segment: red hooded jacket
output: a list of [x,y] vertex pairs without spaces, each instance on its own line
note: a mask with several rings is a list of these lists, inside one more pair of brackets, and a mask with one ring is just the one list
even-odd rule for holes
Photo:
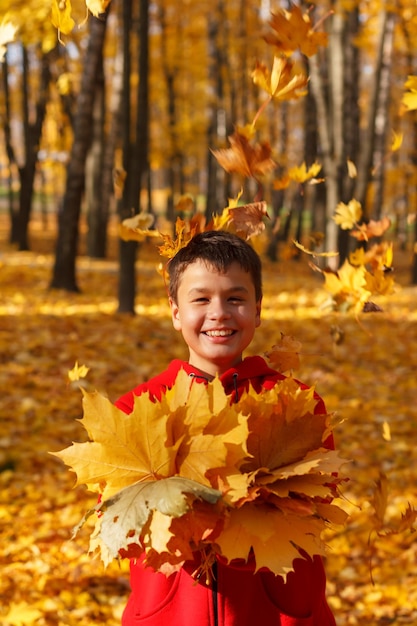
[[[294,561],[294,572],[290,572],[285,583],[282,578],[269,571],[254,572],[254,566],[250,562],[242,566],[226,564],[218,559],[215,580],[211,587],[202,582],[198,583],[191,575],[198,565],[196,562],[186,562],[180,571],[167,577],[163,574],[144,566],[141,559],[131,561],[130,570],[131,593],[122,618],[122,626],[258,626],[335,626],[335,621],[325,598],[326,579],[321,558],[317,554],[313,558],[306,555]],[[257,391],[272,388],[277,381],[286,377],[269,368],[263,358],[255,356],[246,358],[234,368],[229,369],[220,377],[226,392],[236,400],[251,383]],[[184,369],[198,383],[208,383],[201,373],[186,362],[174,360],[165,371],[120,398],[115,404],[127,414],[133,410],[134,397],[148,391],[155,400],[160,399],[163,393],[173,385],[180,369]],[[325,410],[323,401],[318,396],[317,413]],[[330,448],[334,448],[331,437],[325,444]]]

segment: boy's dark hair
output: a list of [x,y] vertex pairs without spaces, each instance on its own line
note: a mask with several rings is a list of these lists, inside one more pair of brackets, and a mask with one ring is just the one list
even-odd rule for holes
[[235,262],[245,271],[249,273],[253,281],[257,302],[262,296],[262,266],[260,258],[251,245],[238,236],[229,232],[212,230],[200,233],[193,237],[187,245],[179,250],[175,256],[168,262],[169,286],[169,295],[176,303],[179,283],[182,274],[189,265],[200,260],[213,267],[222,274]]

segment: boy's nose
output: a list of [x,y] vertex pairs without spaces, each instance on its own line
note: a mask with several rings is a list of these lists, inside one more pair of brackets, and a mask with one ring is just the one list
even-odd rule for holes
[[213,302],[209,312],[209,317],[214,320],[221,320],[226,319],[230,317],[230,313],[227,306],[221,302]]

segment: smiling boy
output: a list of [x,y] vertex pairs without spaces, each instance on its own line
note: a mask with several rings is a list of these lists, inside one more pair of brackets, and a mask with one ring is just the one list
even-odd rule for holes
[[[172,258],[168,266],[169,280],[169,300],[174,328],[181,333],[189,349],[189,361],[173,360],[165,371],[139,386],[118,400],[117,406],[128,414],[133,410],[134,397],[147,391],[156,402],[173,385],[179,370],[185,370],[194,384],[206,384],[218,374],[227,394],[236,402],[251,384],[257,392],[270,388],[285,377],[269,367],[261,356],[243,357],[243,352],[249,345],[261,320],[262,286],[261,260],[251,246],[237,236],[221,231],[209,231],[197,235]],[[195,581],[191,574],[199,567],[198,554],[194,561],[186,562],[180,571],[168,577],[145,566],[142,558],[131,561],[131,594],[122,619],[123,626],[313,626],[336,626],[325,597],[325,575],[321,557],[303,555],[294,560],[294,572],[289,573],[286,581],[267,570],[256,571],[252,561],[227,564],[219,557],[211,585]],[[316,412],[324,412],[323,401],[318,397]],[[333,446],[330,439],[326,445]]]

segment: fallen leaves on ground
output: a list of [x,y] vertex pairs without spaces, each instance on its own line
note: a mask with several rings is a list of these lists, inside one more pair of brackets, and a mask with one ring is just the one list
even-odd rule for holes
[[[88,555],[88,527],[71,541],[72,530],[96,498],[82,486],[74,488],[74,480],[61,462],[47,453],[67,446],[69,441],[82,441],[85,434],[78,420],[82,414],[79,385],[90,392],[95,388],[113,400],[143,380],[160,371],[172,357],[186,358],[186,350],[179,335],[172,330],[164,284],[155,269],[160,257],[145,245],[141,249],[138,270],[137,316],[133,317],[116,314],[117,273],[115,263],[80,258],[78,266],[82,294],[69,294],[48,290],[53,259],[47,254],[9,252],[1,255],[0,344],[0,492],[0,585],[2,597],[0,623],[5,626],[90,626],[95,624],[118,625],[128,594],[128,574],[125,561],[105,568]],[[417,467],[414,461],[417,430],[414,375],[417,370],[417,288],[407,286],[408,275],[395,276],[398,285],[394,294],[378,297],[385,312],[364,314],[359,321],[346,314],[323,314],[321,307],[326,298],[321,276],[312,274],[305,263],[265,264],[263,321],[249,353],[262,353],[279,344],[282,332],[300,342],[301,366],[295,376],[315,386],[326,401],[328,412],[336,412],[339,422],[335,428],[336,443],[342,457],[350,459],[350,481],[343,490],[350,518],[345,527],[327,532],[329,550],[326,562],[329,601],[340,626],[360,625],[415,624],[417,620],[416,534],[403,521],[416,506]],[[90,368],[87,378],[68,381],[68,373],[77,362]],[[378,496],[386,497],[386,506],[378,509]]]

